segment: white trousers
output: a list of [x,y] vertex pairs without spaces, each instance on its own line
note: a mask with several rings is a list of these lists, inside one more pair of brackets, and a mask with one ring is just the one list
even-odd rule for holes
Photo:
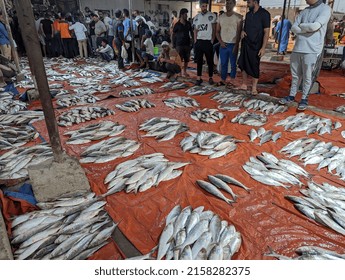
[[314,82],[318,73],[320,54],[298,53],[292,52],[290,60],[290,67],[292,78],[292,80],[290,92],[290,96],[295,97],[302,81],[303,81],[302,92],[302,99],[307,99]]

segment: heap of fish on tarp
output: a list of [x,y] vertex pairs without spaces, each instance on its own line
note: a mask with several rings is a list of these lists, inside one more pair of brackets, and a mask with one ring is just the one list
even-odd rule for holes
[[166,260],[230,260],[240,249],[242,241],[241,233],[237,231],[234,225],[225,220],[221,220],[219,216],[210,210],[204,211],[204,205],[193,209],[190,205],[182,209],[180,205],[176,205],[167,216],[165,226],[160,236],[158,244],[158,250],[156,259],[160,260],[165,257]]
[[310,115],[303,113],[299,113],[299,114],[287,117],[286,119],[277,122],[276,126],[284,126],[285,130],[289,131],[294,132],[306,131],[307,135],[317,132],[320,136],[326,133],[331,134],[333,129],[337,130],[342,126],[340,122],[333,123],[330,119],[322,118],[318,116]]
[[245,112],[240,113],[231,120],[232,123],[237,123],[252,126],[263,126],[267,121],[267,117],[264,115],[263,114],[251,113],[247,111],[243,111]]
[[267,142],[272,141],[275,143],[277,140],[281,138],[282,134],[281,132],[278,132],[274,134],[275,133],[271,130],[266,131],[265,128],[261,127],[257,131],[253,128],[250,130],[248,135],[249,137],[251,142],[255,141],[255,139],[259,138],[260,140],[259,144],[262,145]]
[[161,86],[160,88],[174,90],[182,89],[188,87],[188,85],[182,82],[177,82],[178,81],[174,82],[168,82]]
[[114,79],[110,82],[112,84],[124,86],[126,87],[141,86],[141,83],[137,81],[136,81],[129,77],[125,75]]
[[23,102],[19,100],[14,100],[13,98],[13,94],[8,92],[4,92],[0,93],[0,114],[13,114],[23,110],[26,110],[27,106],[26,103]]
[[37,138],[39,135],[32,127],[23,125],[18,127],[0,125],[0,150],[5,150],[14,148],[22,146],[31,141]]
[[87,95],[79,96],[74,96],[61,98],[56,101],[57,105],[61,107],[69,107],[79,105],[84,105],[90,103],[95,103],[100,100],[99,98],[90,94],[85,94]]
[[101,141],[89,147],[81,153],[81,157],[80,162],[83,163],[103,163],[108,162],[114,160],[118,158],[127,157],[133,155],[135,151],[139,149],[140,143],[136,142],[135,140],[131,140],[124,137],[114,137]]
[[0,115],[0,124],[3,125],[7,125],[11,126],[22,125],[31,123],[35,121],[44,119],[44,116],[43,111],[20,111],[14,114],[6,114]]
[[282,187],[287,189],[291,187],[290,185],[296,185],[301,186],[304,184],[300,181],[299,176],[309,178],[309,174],[301,167],[297,164],[291,161],[283,159],[278,159],[273,155],[264,151],[261,156],[260,154],[256,157],[250,157],[249,161],[243,165],[243,169],[255,180],[261,183],[266,185],[278,187]]
[[116,114],[111,110],[107,108],[101,107],[81,107],[79,108],[75,108],[65,112],[61,114],[58,118],[58,125],[61,126],[71,126],[74,124],[79,124],[79,123],[101,118]]
[[344,105],[337,107],[335,110],[335,111],[340,113],[345,114],[345,105]]
[[202,95],[210,93],[215,91],[215,88],[211,87],[203,86],[194,86],[186,90],[187,95],[193,96],[196,95]]
[[284,197],[294,203],[295,208],[309,218],[320,224],[332,229],[340,234],[345,235],[345,188],[333,186],[327,183],[317,184],[314,182],[308,182],[308,189],[303,189],[299,191],[304,195],[303,197],[297,196],[286,196]]
[[29,165],[35,165],[43,162],[49,159],[52,159],[53,154],[50,146],[44,144],[27,147],[23,147],[11,150],[5,153],[0,156],[0,179],[13,179],[26,178],[28,175],[28,171],[27,169]]
[[67,260],[82,260],[86,259],[105,245],[107,244],[110,237],[116,226],[103,207],[107,203],[99,197],[95,197],[95,193],[82,193],[77,195],[62,197],[54,201],[46,202],[42,202],[37,204],[42,210],[35,211],[17,216],[12,220],[12,233],[11,244],[15,249],[14,254],[14,258],[19,260],[28,259],[39,259],[48,260],[52,259]]
[[166,141],[170,140],[176,136],[178,134],[188,130],[189,128],[186,124],[179,121],[179,120],[167,118],[165,117],[157,117],[150,119],[141,124],[139,130],[142,130],[148,133],[145,135],[141,137],[154,137],[160,141]]
[[194,111],[190,114],[191,118],[197,121],[199,121],[207,123],[216,123],[216,121],[221,120],[225,117],[223,114],[216,109],[212,109],[204,108],[205,109],[201,109]]
[[[326,143],[326,142],[311,138],[302,138],[289,143],[279,151],[290,155],[290,157],[300,156],[299,159],[303,161],[305,166],[308,165],[318,164],[317,170],[322,170],[320,169],[326,168],[330,174],[338,176],[343,180],[345,180],[345,147],[341,148],[337,146],[335,146],[330,142]],[[337,172],[334,174],[333,172]]]
[[124,131],[126,127],[125,125],[121,125],[117,122],[115,123],[111,121],[107,121],[89,125],[80,129],[66,132],[63,134],[70,136],[66,143],[69,144],[83,144],[102,139],[108,137],[116,136],[120,134]]
[[165,105],[174,109],[175,108],[182,108],[195,107],[199,107],[200,105],[195,99],[188,97],[182,97],[178,96],[180,97],[174,97],[163,100],[163,101]]
[[[199,187],[200,187],[209,193],[223,200],[227,203],[231,205],[231,204],[236,202],[238,195],[236,195],[228,184],[231,184],[240,187],[244,189],[248,192],[251,190],[243,184],[237,180],[229,176],[222,174],[217,174],[213,176],[208,174],[208,178],[209,182],[202,180],[197,180],[197,183]],[[223,194],[220,190],[222,190],[228,193],[232,196],[232,199],[230,199]]]
[[286,112],[288,109],[288,107],[283,105],[275,104],[272,102],[263,101],[263,100],[252,99],[243,103],[243,105],[247,110],[260,111],[266,114],[267,115],[274,115],[274,114]]
[[125,112],[136,112],[140,110],[142,108],[150,108],[155,107],[155,104],[145,99],[138,99],[134,100],[129,100],[121,104],[119,104],[115,105],[115,107]]
[[247,98],[248,97],[241,95],[243,94],[233,94],[235,93],[221,91],[212,96],[211,99],[215,99],[218,103],[222,104],[218,106],[219,109],[229,111],[238,111],[240,110],[243,103]]
[[157,187],[160,182],[167,181],[178,177],[182,174],[182,170],[177,170],[189,164],[190,163],[176,162],[171,162],[167,159],[166,159],[162,153],[156,153],[154,154],[145,155],[135,159],[126,161],[117,165],[114,171],[110,172],[105,178],[104,183],[108,184],[108,192],[104,196],[110,195],[123,190],[127,193],[132,192],[136,193],[139,192],[143,192],[154,186]]
[[341,254],[336,252],[337,251],[328,250],[324,248],[316,246],[300,246],[302,247],[298,247],[295,251],[298,255],[297,257],[291,258],[284,255],[279,254],[275,252],[274,252],[271,248],[269,253],[264,254],[265,256],[269,256],[274,257],[280,260],[345,260],[345,253]]
[[119,96],[122,97],[129,97],[140,96],[145,95],[154,94],[154,90],[150,88],[144,87],[140,87],[142,88],[138,88],[130,90],[124,90],[119,93]]
[[189,132],[190,136],[186,137],[179,143],[184,152],[196,153],[200,155],[207,155],[210,159],[224,156],[233,151],[237,148],[236,142],[239,142],[230,135],[222,135],[214,132],[202,131],[198,133]]

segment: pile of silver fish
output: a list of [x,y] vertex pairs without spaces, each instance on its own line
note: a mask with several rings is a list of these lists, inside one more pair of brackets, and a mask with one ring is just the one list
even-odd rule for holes
[[288,109],[288,107],[283,105],[275,104],[273,102],[269,102],[261,100],[256,99],[252,99],[243,103],[243,105],[247,110],[251,110],[256,111],[258,110],[266,114],[267,115],[274,115],[274,114],[286,112]]
[[175,108],[182,108],[195,107],[199,107],[200,105],[195,99],[187,97],[173,97],[164,100],[165,105],[174,109]]
[[146,95],[153,94],[154,92],[154,90],[150,88],[144,87],[140,88],[138,88],[130,90],[124,90],[119,93],[120,97],[130,97]]
[[[345,180],[345,148],[340,148],[337,146],[335,146],[330,142],[327,143],[322,141],[311,138],[303,138],[291,142],[280,150],[281,153],[289,154],[291,158],[298,155],[300,160],[304,161],[304,165],[318,164],[317,170],[321,170],[323,168],[327,168],[329,173],[333,175],[339,176],[343,180]],[[334,174],[334,170],[336,173]]]
[[[229,176],[222,174],[217,174],[213,176],[208,174],[208,178],[209,182],[201,180],[196,181],[199,187],[200,187],[209,193],[223,200],[227,203],[231,205],[231,204],[236,202],[238,195],[236,195],[228,184],[232,184],[240,187],[244,189],[248,192],[251,190],[243,184],[237,180]],[[220,190],[222,190],[228,193],[232,196],[232,199],[227,198]]]
[[80,163],[103,163],[108,162],[114,160],[118,158],[127,157],[134,154],[134,153],[140,146],[140,144],[133,140],[128,139],[124,137],[115,137],[105,140],[101,141],[89,147],[83,152],[82,151],[81,156]]
[[263,184],[276,187],[282,187],[288,190],[291,186],[288,185],[296,185],[301,186],[304,184],[300,181],[299,176],[303,176],[309,179],[309,174],[301,167],[295,163],[291,161],[283,159],[278,159],[273,155],[264,151],[261,156],[260,154],[256,157],[250,157],[250,160],[243,165],[243,169],[255,180]]
[[157,187],[160,182],[171,180],[178,177],[182,174],[182,171],[178,169],[189,164],[190,163],[176,162],[169,162],[162,153],[157,153],[153,154],[145,155],[135,159],[126,161],[117,165],[114,171],[113,171],[106,176],[104,183],[108,184],[108,192],[102,196],[107,196],[120,191],[125,190],[126,193],[135,192],[133,193],[143,192],[154,186]]
[[79,105],[84,105],[90,103],[95,103],[100,100],[99,98],[90,94],[85,94],[87,95],[79,96],[74,96],[61,98],[57,100],[56,104],[61,107],[69,107]]
[[216,109],[212,109],[204,108],[205,109],[201,109],[194,111],[190,114],[191,118],[197,121],[201,121],[207,123],[216,123],[216,121],[221,120],[225,117],[223,114]]
[[162,82],[163,80],[161,78],[153,76],[149,77],[148,77],[140,79],[141,82],[146,83],[153,83]]
[[262,145],[267,142],[272,141],[275,143],[277,140],[281,138],[282,134],[281,132],[278,132],[274,134],[275,133],[271,130],[266,131],[265,128],[261,127],[257,131],[253,128],[250,130],[248,135],[250,139],[251,142],[258,138],[260,139],[260,145]]
[[115,123],[110,121],[101,122],[96,124],[92,124],[82,128],[78,130],[69,131],[64,133],[64,135],[71,136],[66,143],[69,144],[83,144],[102,139],[108,137],[116,136],[120,134],[125,130],[126,126],[121,125],[117,122]]
[[211,87],[203,86],[194,86],[185,91],[187,94],[191,96],[198,95],[202,95],[210,93],[215,91],[215,88]]
[[39,135],[32,127],[28,126],[21,126],[17,127],[7,126],[0,125],[0,150],[5,150],[14,148],[19,147],[24,145],[28,142],[32,140],[37,138]]
[[27,169],[29,165],[35,165],[43,162],[47,160],[52,158],[52,152],[51,148],[47,145],[42,144],[29,147],[23,147],[11,150],[5,153],[0,156],[0,179],[13,179],[26,178],[28,175],[28,171]]
[[272,250],[271,249],[269,253],[264,254],[265,256],[269,256],[274,257],[280,260],[344,260],[345,258],[345,253],[341,254],[337,253],[337,252],[325,249],[321,247],[313,246],[300,246],[302,247],[298,247],[295,251],[299,256],[292,258],[279,254],[278,254]]
[[185,124],[183,123],[178,120],[164,117],[156,117],[151,119],[150,119],[141,124],[139,130],[142,130],[148,132],[142,137],[154,137],[160,141],[166,141],[170,140],[176,136],[178,134],[188,130],[190,128]]
[[13,126],[27,124],[31,123],[35,121],[44,119],[44,115],[42,111],[20,111],[14,114],[6,114],[0,115],[0,125],[6,125]]
[[13,93],[3,92],[1,93],[0,94],[0,114],[14,114],[20,111],[28,109],[26,103],[23,102],[19,100],[14,100],[13,97]]
[[123,76],[121,76],[112,80],[111,83],[112,84],[124,86],[126,87],[141,86],[141,83],[132,79],[125,75]]
[[61,114],[58,118],[58,125],[61,126],[72,126],[73,124],[77,124],[88,121],[116,114],[111,110],[107,108],[101,107],[78,107],[80,108],[75,108],[65,112]]
[[151,72],[142,70],[142,71],[135,72],[131,71],[127,71],[126,73],[130,75],[133,78],[146,78],[155,77],[159,77],[160,75],[159,73]]
[[285,196],[285,198],[294,203],[294,207],[299,211],[309,218],[345,236],[345,188],[333,186],[327,183],[317,184],[314,182],[308,182],[308,189],[301,189],[300,191],[305,197],[295,196]]
[[211,97],[211,99],[215,100],[219,103],[225,105],[230,105],[228,104],[242,106],[243,102],[248,98],[240,94],[236,94],[229,92],[224,91],[220,91]]
[[115,107],[125,112],[136,112],[140,110],[142,108],[150,108],[155,107],[155,104],[145,99],[138,99],[134,100],[129,100],[121,104],[119,104],[115,105]]
[[191,153],[196,153],[200,155],[207,155],[210,159],[224,156],[233,151],[237,148],[236,141],[231,135],[222,135],[214,132],[202,131],[198,133],[189,132],[190,136],[183,139],[180,143],[180,145],[184,152],[188,151]]
[[166,219],[166,224],[164,229],[160,236],[158,245],[157,260],[161,260],[164,256],[166,260],[229,260],[239,251],[242,242],[241,233],[237,231],[234,225],[230,224],[226,220],[222,220],[219,216],[210,210],[205,211],[203,206],[198,207],[193,210],[190,205],[182,209],[179,204],[171,210]]
[[261,114],[251,113],[247,111],[244,111],[236,116],[230,121],[233,123],[237,123],[252,126],[262,126],[267,122],[267,118],[265,115]]
[[15,249],[14,254],[14,258],[19,260],[30,259],[36,260],[39,259],[48,260],[52,259],[65,260],[82,260],[86,259],[105,245],[107,244],[110,237],[117,225],[112,220],[107,213],[104,208],[106,201],[101,200],[101,197],[95,197],[95,193],[80,193],[82,194],[66,197],[61,197],[57,200],[48,202],[44,202],[36,204],[43,210],[31,212],[15,217],[12,222],[12,235],[11,244]]
[[335,111],[340,113],[345,114],[345,106],[344,105],[337,107],[335,110]]
[[319,116],[308,115],[304,113],[299,113],[299,114],[287,117],[287,118],[278,122],[275,126],[284,126],[285,130],[290,130],[288,131],[295,132],[306,131],[307,135],[317,132],[320,136],[326,133],[331,134],[333,129],[338,129],[342,126],[340,122],[335,122],[334,125],[330,119],[323,118],[317,117]]
[[176,82],[178,81],[174,82],[169,82],[165,83],[163,86],[159,87],[161,88],[173,90],[182,89],[188,87],[188,85],[184,83],[180,82]]

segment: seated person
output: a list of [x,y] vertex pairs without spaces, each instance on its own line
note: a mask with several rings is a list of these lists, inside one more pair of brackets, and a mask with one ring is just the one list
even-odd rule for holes
[[158,59],[159,64],[160,62],[161,69],[163,72],[167,72],[167,74],[166,78],[171,80],[169,81],[176,81],[177,79],[177,74],[181,73],[181,68],[182,62],[181,58],[175,49],[172,49],[167,41],[163,41],[161,45],[162,47],[162,52]]
[[96,52],[101,55],[102,58],[108,62],[114,58],[114,52],[110,45],[109,46],[108,40],[104,39],[102,39],[101,43],[101,47],[96,49]]
[[144,68],[149,69],[149,65],[148,61],[154,59],[154,47],[152,39],[152,32],[149,30],[147,30],[145,34],[145,35],[142,36],[141,46],[141,50],[137,50],[137,55],[139,59],[140,63],[140,68]]

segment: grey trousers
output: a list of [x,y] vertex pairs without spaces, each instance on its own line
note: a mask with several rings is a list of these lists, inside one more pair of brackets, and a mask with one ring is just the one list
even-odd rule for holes
[[307,99],[311,89],[316,79],[319,72],[319,65],[321,54],[298,53],[292,52],[290,60],[290,67],[292,78],[291,88],[290,91],[290,96],[295,97],[303,79],[302,94],[302,99]]

